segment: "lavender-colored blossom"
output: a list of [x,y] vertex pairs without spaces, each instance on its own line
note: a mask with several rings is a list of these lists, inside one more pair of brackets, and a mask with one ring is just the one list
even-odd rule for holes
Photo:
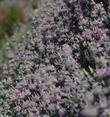
[[107,67],[99,69],[96,70],[97,76],[101,77],[105,77],[108,76],[109,78],[110,74],[110,67]]
[[110,26],[109,24],[110,14],[104,6],[105,6],[106,1],[100,0],[101,1],[95,0],[45,0],[43,8],[41,8],[37,14],[36,12],[32,18],[32,31],[25,33],[19,42],[17,37],[11,40],[17,45],[12,49],[9,44],[6,45],[7,53],[7,62],[4,66],[3,70],[3,74],[6,79],[0,81],[0,98],[1,116],[14,117],[76,117],[104,117],[108,116],[108,111],[110,107],[110,66],[110,40],[109,42],[110,34]]

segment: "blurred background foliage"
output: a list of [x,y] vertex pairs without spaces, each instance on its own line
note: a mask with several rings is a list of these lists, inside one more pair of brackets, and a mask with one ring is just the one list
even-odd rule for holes
[[17,22],[23,22],[24,20],[23,14],[21,9],[20,9],[16,6],[12,5],[14,6],[9,7],[9,8],[4,10],[3,12],[2,10],[3,14],[1,12],[0,15],[0,39],[4,38],[5,37],[5,33],[6,34],[10,36],[12,35],[16,25],[19,23]]
[[30,25],[29,27],[30,22],[29,18],[32,14],[34,10],[38,9],[38,6],[39,8],[43,0],[0,0],[0,69],[2,69],[2,67],[6,59],[5,56],[5,46],[6,42],[10,40],[11,38],[12,40],[13,35],[17,34],[16,38],[19,37],[21,28],[25,27],[25,29],[29,29]]

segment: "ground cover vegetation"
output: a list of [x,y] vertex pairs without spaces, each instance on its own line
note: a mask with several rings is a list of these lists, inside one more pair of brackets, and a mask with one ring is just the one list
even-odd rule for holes
[[0,81],[0,109],[1,117],[110,117],[110,54],[110,18],[109,1],[97,0],[45,0],[43,8],[38,12],[33,15],[31,19],[32,23],[32,30],[22,35],[21,41],[17,41],[16,37],[13,42],[16,46],[12,47],[8,42],[7,44],[7,56],[8,60],[3,69],[3,74],[5,78]]

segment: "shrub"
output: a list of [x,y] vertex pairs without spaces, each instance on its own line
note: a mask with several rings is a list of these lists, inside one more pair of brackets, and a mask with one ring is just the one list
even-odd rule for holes
[[1,98],[0,102],[1,106],[0,107],[1,115],[5,116],[14,117],[79,117],[104,117],[109,116],[110,102],[109,88],[110,82],[110,43],[109,12],[104,8],[104,4],[101,2],[93,0],[48,0],[43,9],[37,14],[32,18],[32,32],[26,34],[22,37],[29,40],[27,41],[16,43],[16,48],[12,51],[10,47],[7,44],[7,56],[9,60],[7,64],[5,64],[4,69],[4,75],[8,77],[1,81],[1,90],[0,94]]

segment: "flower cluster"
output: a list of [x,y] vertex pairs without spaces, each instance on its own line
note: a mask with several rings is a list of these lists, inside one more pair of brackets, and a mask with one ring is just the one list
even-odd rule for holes
[[95,0],[46,0],[46,4],[45,4],[43,9],[32,17],[32,32],[27,34],[22,37],[26,41],[16,42],[15,40],[16,46],[13,51],[9,45],[7,45],[7,53],[8,61],[4,68],[4,74],[7,78],[2,80],[0,83],[0,109],[1,117],[7,116],[8,117],[103,117],[110,116],[109,109],[110,111],[110,86],[110,37],[109,14],[103,2],[99,2]]

